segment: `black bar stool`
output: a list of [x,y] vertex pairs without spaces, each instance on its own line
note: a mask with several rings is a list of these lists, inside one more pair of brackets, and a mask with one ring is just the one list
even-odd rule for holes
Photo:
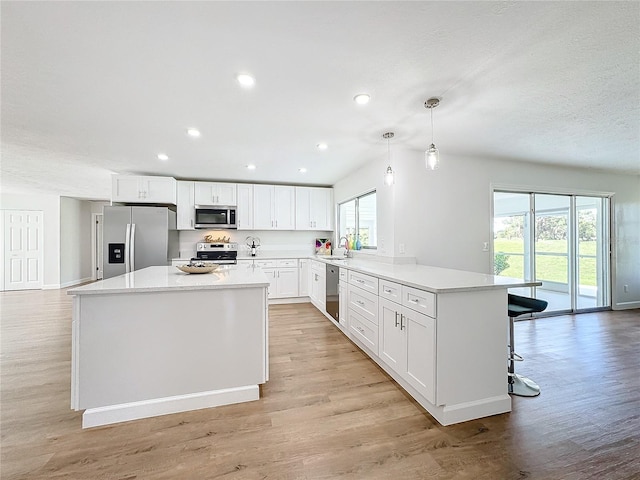
[[510,294],[508,294],[508,314],[510,319],[509,342],[508,373],[508,390],[510,394],[521,396],[537,396],[540,392],[540,387],[530,379],[521,375],[515,374],[515,361],[524,361],[523,357],[514,352],[514,318],[521,315],[535,313],[544,311],[548,305],[547,301],[526,297]]

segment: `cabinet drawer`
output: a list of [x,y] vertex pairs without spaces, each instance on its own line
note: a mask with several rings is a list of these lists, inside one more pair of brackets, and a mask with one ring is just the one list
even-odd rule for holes
[[313,271],[326,271],[326,267],[324,263],[319,261],[313,260],[310,261],[311,269]]
[[436,318],[436,298],[435,294],[414,288],[413,287],[403,286],[402,291],[403,296],[402,303],[405,306],[413,310],[427,315],[433,318]]
[[256,260],[254,263],[262,268],[275,268],[276,266],[276,260]]
[[378,309],[378,296],[353,285],[349,284],[348,287],[348,302],[349,308],[354,310],[375,325],[378,325],[377,315]]
[[296,267],[297,269],[298,264],[298,260],[296,259],[281,259],[277,260],[277,267]]
[[378,293],[378,279],[375,277],[356,272],[350,270],[348,274],[349,283],[357,286],[363,289],[371,292],[377,295]]
[[377,356],[378,354],[378,326],[373,324],[357,313],[350,309],[348,312],[348,317],[349,331],[352,337],[355,337],[362,344],[370,350]]
[[399,304],[402,302],[402,285],[397,283],[392,282],[385,280],[379,280],[379,296],[390,300]]

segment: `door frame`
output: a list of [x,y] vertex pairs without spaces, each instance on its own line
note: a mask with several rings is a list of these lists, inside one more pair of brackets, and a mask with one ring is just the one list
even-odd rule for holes
[[[549,316],[570,313],[584,313],[594,311],[609,310],[613,309],[613,292],[615,288],[615,231],[613,223],[613,218],[615,194],[614,192],[562,188],[529,186],[497,183],[492,182],[489,189],[490,201],[490,209],[489,228],[491,241],[489,251],[490,271],[493,271],[493,264],[495,256],[494,247],[494,196],[497,191],[530,194],[539,194],[562,195],[570,196],[569,228],[572,228],[575,203],[575,197],[582,196],[608,198],[608,207],[602,210],[607,222],[603,240],[608,247],[606,254],[608,262],[608,279],[605,296],[608,301],[609,305],[604,307],[587,308],[558,311],[537,314],[534,316]],[[572,304],[574,304],[573,292],[570,292]],[[576,259],[571,257],[568,261],[572,262]],[[572,240],[569,245],[571,251],[573,242]]]
[[103,213],[92,213],[91,224],[92,264],[91,280],[98,280],[103,278],[103,271],[102,264],[104,253],[104,251],[102,256],[98,255],[98,252],[102,250],[103,246]]

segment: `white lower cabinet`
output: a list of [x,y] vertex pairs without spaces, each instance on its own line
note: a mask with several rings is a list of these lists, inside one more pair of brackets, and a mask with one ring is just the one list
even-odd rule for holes
[[[379,358],[405,380],[430,402],[435,404],[436,356],[436,319],[415,310],[429,311],[435,315],[435,294],[387,281],[381,279],[380,284],[379,313]],[[402,304],[389,299],[402,299]],[[421,301],[414,301],[417,297]],[[429,308],[425,309],[426,304]]]
[[268,299],[296,297],[299,295],[298,289],[298,259],[283,259],[281,260],[256,260],[255,264],[261,267],[269,280]]
[[400,373],[411,385],[431,403],[436,404],[435,386],[436,382],[436,323],[435,319],[407,308],[403,307],[403,314],[406,333],[406,368]]
[[325,312],[326,310],[326,267],[324,263],[319,261],[311,260],[310,263],[310,297],[311,301],[320,311]]
[[379,357],[390,367],[400,374],[406,370],[407,360],[407,345],[406,330],[401,324],[402,319],[401,314],[402,310],[402,306],[384,298],[379,298]]
[[[347,312],[348,330],[352,339],[370,351],[373,355],[378,356],[379,342],[378,297],[373,291],[377,292],[378,279],[367,275],[358,274],[349,270],[348,274],[347,295]],[[373,286],[375,283],[375,291]]]
[[347,284],[341,280],[338,285],[339,299],[339,324],[343,327],[344,331],[348,331],[348,297]]
[[348,312],[348,319],[349,331],[352,337],[356,339],[361,344],[372,353],[377,356],[378,354],[378,326],[374,324],[349,307]]
[[299,280],[298,289],[298,295],[302,297],[310,295],[310,268],[308,259],[299,259],[299,269],[298,282]]

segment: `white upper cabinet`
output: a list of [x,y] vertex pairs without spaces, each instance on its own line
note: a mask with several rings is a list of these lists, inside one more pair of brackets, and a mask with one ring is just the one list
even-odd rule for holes
[[136,203],[169,204],[176,205],[176,180],[171,177],[139,176],[124,175],[112,175],[112,202],[121,203]]
[[195,218],[194,181],[177,181],[177,230],[194,230]]
[[254,229],[253,210],[253,194],[254,186],[250,184],[237,184],[237,200],[236,221],[238,230],[249,230]]
[[296,230],[322,230],[326,231],[333,230],[333,215],[332,192],[332,188],[304,187],[295,187],[296,209]]
[[295,187],[291,186],[254,185],[253,194],[253,202],[254,230],[295,230]]
[[236,195],[237,185],[234,183],[199,182],[195,182],[195,205],[202,205],[237,206],[237,201]]

